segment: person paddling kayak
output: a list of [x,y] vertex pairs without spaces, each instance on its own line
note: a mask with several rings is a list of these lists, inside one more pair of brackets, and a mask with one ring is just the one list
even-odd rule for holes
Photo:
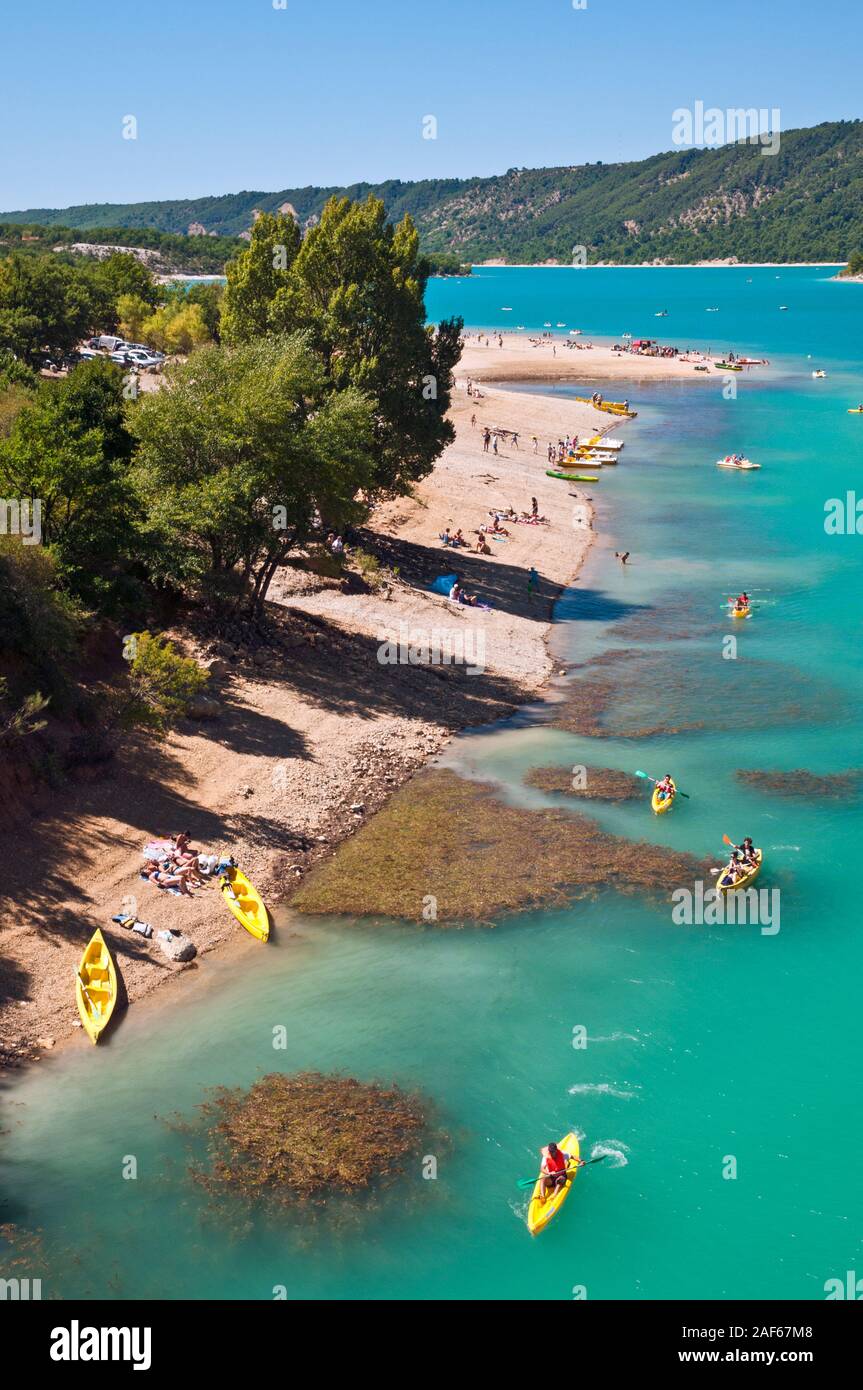
[[732,846],[732,854],[729,861],[720,872],[718,881],[721,887],[732,886],[740,880],[749,879],[753,876],[753,870],[757,870],[760,866],[760,852],[755,848],[751,837],[746,837],[741,844]]
[[567,1182],[573,1167],[584,1166],[585,1161],[575,1157],[560,1149],[552,1140],[542,1151],[541,1176],[542,1185],[541,1194],[543,1200]]
[[659,800],[665,800],[674,796],[675,792],[674,784],[670,774],[665,774],[664,778],[655,783],[655,787],[656,793]]
[[748,594],[744,591],[735,599],[735,610],[739,612],[744,612],[749,608],[750,602]]

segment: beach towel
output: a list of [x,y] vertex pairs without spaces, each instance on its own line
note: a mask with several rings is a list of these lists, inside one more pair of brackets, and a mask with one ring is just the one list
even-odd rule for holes
[[453,585],[458,582],[458,576],[454,574],[437,577],[430,587],[431,591],[448,597]]
[[146,859],[159,860],[165,858],[166,854],[173,850],[175,846],[172,840],[163,839],[151,841],[144,847],[143,854]]

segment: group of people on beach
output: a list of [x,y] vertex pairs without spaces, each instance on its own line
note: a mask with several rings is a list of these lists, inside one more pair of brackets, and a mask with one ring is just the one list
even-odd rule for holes
[[150,842],[144,849],[145,866],[140,870],[140,877],[158,888],[179,896],[193,896],[191,889],[205,886],[206,880],[232,864],[233,860],[195,850],[191,847],[189,832],[183,831],[170,837]]
[[[496,456],[498,452],[499,440],[505,442],[508,438],[512,447],[517,451],[519,450],[519,433],[501,428],[490,429],[487,425],[483,430],[482,438],[483,442],[483,452],[488,453],[490,449]],[[476,416],[474,415],[471,422],[473,426],[476,422]]]
[[[540,516],[537,498],[532,496],[530,511],[517,512],[511,505],[505,509],[489,509],[490,523],[481,524],[473,533],[476,537],[475,550],[481,554],[492,554],[485,538],[489,536],[505,540],[510,538],[511,533],[503,523],[542,525],[549,525],[548,517]],[[453,533],[448,525],[438,536],[444,546],[454,548],[469,548],[469,543],[460,527]]]
[[559,439],[556,446],[552,442],[548,444],[547,456],[549,464],[562,463],[569,457],[576,452],[579,446],[579,439],[577,435],[567,436],[563,439]]

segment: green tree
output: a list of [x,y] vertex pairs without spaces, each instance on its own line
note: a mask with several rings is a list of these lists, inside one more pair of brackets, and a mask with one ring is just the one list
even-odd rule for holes
[[123,376],[114,364],[101,360],[80,364],[63,382],[45,382],[14,420],[8,438],[0,442],[0,495],[39,499],[41,510],[41,537],[56,562],[59,576],[71,592],[100,608],[110,608],[126,591],[123,561],[129,556],[134,534],[132,499],[126,478],[132,442],[124,423]]
[[225,290],[219,282],[193,284],[187,289],[186,298],[188,303],[199,306],[210,338],[217,343],[221,338],[221,316]]
[[0,262],[0,348],[6,348],[27,362],[37,364],[41,353],[46,350],[61,353],[69,351],[93,325],[95,309],[92,288],[77,270],[51,257],[29,257],[17,253]]
[[206,685],[209,675],[196,661],[178,655],[169,641],[162,636],[143,632],[131,636],[133,656],[129,675],[132,698],[132,709],[128,712],[138,719],[164,729],[176,718],[185,714]]
[[190,304],[174,299],[156,310],[140,327],[141,341],[168,354],[187,354],[211,340],[200,304]]
[[[447,418],[455,367],[460,355],[461,320],[447,320],[436,330],[426,324],[424,298],[429,266],[419,253],[419,237],[409,216],[395,229],[388,221],[383,202],[370,196],[364,204],[334,197],[326,204],[319,224],[309,232],[280,281],[270,268],[276,229],[262,217],[253,229],[250,249],[239,256],[230,274],[222,331],[234,341],[247,341],[264,332],[304,332],[323,361],[331,390],[354,387],[374,401],[377,460],[373,488],[382,492],[403,492],[427,474],[455,433]],[[242,312],[229,313],[232,280],[255,287],[242,301]]]
[[7,349],[0,349],[0,438],[8,436],[15,420],[25,406],[31,403],[33,393],[39,383],[39,376],[17,358]]
[[288,275],[301,246],[301,233],[293,218],[285,215],[263,214],[254,222],[249,247],[226,265],[226,285],[222,309],[221,336],[227,344],[238,344],[248,342],[270,331],[270,313],[272,302],[278,291],[288,283]]
[[68,688],[66,668],[74,653],[80,634],[80,616],[72,600],[60,590],[53,559],[43,546],[25,545],[18,536],[0,536],[0,647],[8,673],[0,693],[0,724],[7,720],[13,730],[22,730],[16,716],[34,711],[33,697],[61,699]]
[[141,338],[144,323],[152,316],[153,308],[146,300],[134,293],[120,295],[116,304],[116,316],[117,326],[122,334],[130,341],[137,341]]
[[132,478],[145,513],[145,529],[152,547],[151,569],[157,579],[222,599],[231,597],[255,610],[264,600],[273,575],[293,547],[312,535],[317,512],[332,524],[342,524],[358,515],[355,497],[371,480],[373,435],[369,404],[353,387],[335,396],[328,392],[323,367],[301,334],[285,338],[270,336],[233,349],[212,345],[197,351],[189,362],[168,368],[164,389],[139,398],[129,411],[129,425],[139,443]]
[[119,314],[118,300],[131,295],[147,304],[151,311],[158,305],[161,293],[150,272],[134,255],[116,252],[101,261],[84,260],[80,265],[80,272],[90,284],[95,316],[98,325],[106,331],[112,331],[118,326]]

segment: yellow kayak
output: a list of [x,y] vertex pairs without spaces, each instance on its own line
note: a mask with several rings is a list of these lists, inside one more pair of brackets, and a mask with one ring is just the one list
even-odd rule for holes
[[[578,1168],[574,1163],[567,1171],[569,1176],[565,1184],[555,1190],[544,1200],[541,1195],[542,1187],[542,1174],[538,1177],[529,1206],[527,1220],[528,1229],[531,1234],[536,1234],[545,1228],[560,1209],[565,1201],[573,1184]],[[576,1161],[579,1157],[580,1151],[578,1137],[573,1133],[569,1133],[559,1143],[558,1148]]]
[[719,892],[724,893],[746,889],[754,882],[761,870],[763,859],[762,852],[759,848],[756,852],[756,864],[748,873],[733,883],[726,881],[726,877],[723,873],[718,877],[717,886]]
[[268,941],[270,928],[267,910],[259,894],[239,868],[230,867],[220,877],[220,888],[228,906],[236,918],[249,933],[262,942]]
[[739,608],[731,606],[731,612],[733,617],[738,618],[748,618],[751,613],[751,607]]
[[100,930],[97,929],[85,949],[76,973],[76,1000],[82,1023],[92,1042],[96,1044],[109,1022],[115,1007],[117,996],[117,978],[114,962]]
[[672,780],[672,786],[674,790],[671,796],[659,797],[658,790],[655,786],[654,788],[651,801],[653,811],[657,814],[662,814],[668,811],[671,807],[674,801],[676,792],[676,786]]
[[608,402],[604,401],[598,404],[594,403],[590,397],[576,397],[575,399],[581,403],[592,405],[597,409],[609,413],[630,418],[635,418],[637,412],[626,409],[624,403],[620,402]]

